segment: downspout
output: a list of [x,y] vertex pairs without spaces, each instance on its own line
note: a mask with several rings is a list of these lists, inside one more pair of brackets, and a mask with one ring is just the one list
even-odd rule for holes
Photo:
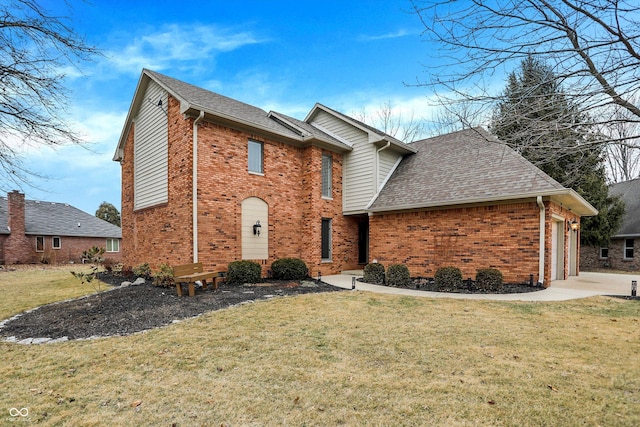
[[204,111],[201,110],[199,116],[193,121],[193,154],[192,177],[192,209],[193,249],[193,262],[198,263],[198,221],[197,217],[198,213],[198,209],[197,204],[198,200],[197,196],[198,182],[197,168],[198,152],[198,124],[204,117]]
[[379,162],[380,164],[379,157],[379,153],[384,150],[390,147],[391,143],[390,141],[387,141],[387,144],[376,151],[376,176],[375,189],[376,193],[378,193],[380,188],[379,177],[379,172],[380,174],[379,167]]
[[545,208],[544,204],[542,200],[542,196],[537,196],[537,203],[540,209],[540,243],[539,266],[539,278],[538,283],[543,286],[544,283],[545,256]]

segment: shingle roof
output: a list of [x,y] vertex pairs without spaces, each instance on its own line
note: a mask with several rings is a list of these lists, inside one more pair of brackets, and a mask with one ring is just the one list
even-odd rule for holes
[[236,120],[252,124],[282,135],[297,138],[298,134],[283,126],[276,121],[269,118],[267,112],[259,108],[196,86],[156,72],[146,69],[142,72],[147,74],[186,104],[182,108],[191,108],[236,119]]
[[624,201],[625,205],[625,214],[620,228],[614,237],[635,236],[640,236],[640,178],[632,180],[618,183],[610,185],[610,195],[620,195]]
[[486,201],[507,200],[572,191],[565,188],[480,127],[460,131],[415,142],[409,145],[417,149],[417,153],[404,158],[375,201],[369,208],[373,211],[382,211],[476,203]]
[[[29,200],[25,200],[25,224],[26,234],[35,235],[84,237],[122,238],[121,228],[67,204]],[[8,200],[3,196],[0,200],[0,233],[8,235]]]

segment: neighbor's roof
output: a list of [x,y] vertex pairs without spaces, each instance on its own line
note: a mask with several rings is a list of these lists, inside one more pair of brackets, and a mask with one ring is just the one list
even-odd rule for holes
[[324,133],[314,129],[302,128],[296,124],[284,123],[278,117],[259,108],[176,79],[147,69],[143,69],[119,141],[114,160],[119,160],[132,122],[142,102],[146,88],[150,80],[154,81],[173,96],[180,101],[180,112],[188,116],[197,117],[201,111],[205,113],[204,119],[238,128],[247,129],[253,132],[261,132],[276,136],[285,138],[293,143],[304,145],[314,142],[334,150],[350,151],[351,147]]
[[503,143],[481,128],[473,128],[415,142],[410,144],[418,153],[405,157],[370,207],[370,211],[377,212],[491,202],[522,199],[540,196],[548,197],[579,215],[587,216],[597,214],[597,210],[573,190],[565,188]]
[[614,237],[631,237],[640,236],[640,178],[632,180],[618,183],[610,185],[610,195],[620,195],[625,204],[625,214],[621,226]]
[[[26,234],[33,235],[83,237],[122,238],[121,228],[67,204],[29,200],[25,200],[25,224]],[[9,234],[8,225],[8,201],[6,197],[0,197],[0,234]]]

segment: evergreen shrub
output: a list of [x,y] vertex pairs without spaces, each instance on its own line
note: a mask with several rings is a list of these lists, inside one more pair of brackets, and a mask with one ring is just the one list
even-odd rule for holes
[[303,260],[296,258],[283,258],[272,262],[271,268],[274,279],[291,280],[300,280],[308,277],[308,270],[307,266]]
[[410,287],[411,283],[410,273],[408,267],[402,264],[393,264],[388,267],[386,274],[386,282],[387,286],[402,287]]
[[385,269],[383,265],[379,263],[368,263],[364,268],[364,276],[363,278],[364,282],[372,284],[384,284],[385,280]]
[[261,265],[253,261],[244,260],[242,261],[237,261],[231,262],[228,266],[226,282],[231,284],[257,283],[261,281]]
[[503,277],[502,273],[498,270],[493,268],[485,268],[481,269],[478,269],[476,275],[476,282],[475,284],[478,289],[490,292],[496,292],[502,290],[503,281]]
[[459,268],[450,266],[451,267],[442,267],[437,270],[434,277],[436,286],[438,291],[445,292],[450,292],[454,291],[458,289],[462,286],[463,282],[463,278],[461,270]]

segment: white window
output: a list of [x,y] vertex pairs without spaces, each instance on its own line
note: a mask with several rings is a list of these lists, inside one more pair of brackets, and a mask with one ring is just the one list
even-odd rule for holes
[[322,197],[327,198],[332,198],[332,158],[330,154],[322,154],[322,168],[321,172],[322,186]]
[[107,239],[106,242],[106,252],[119,252],[119,239]]
[[60,249],[61,247],[61,238],[59,237],[53,237],[52,240],[52,248],[55,249]]
[[608,248],[604,247],[601,247],[600,250],[600,258],[603,259],[608,259]]
[[250,140],[248,142],[248,171],[252,173],[263,174],[263,143],[258,142]]
[[44,236],[36,236],[36,252],[44,252],[44,246],[45,240]]
[[322,219],[321,236],[321,257],[323,261],[331,261],[332,257],[332,220],[324,218]]
[[634,258],[634,239],[625,239],[624,246],[624,259],[630,259]]

